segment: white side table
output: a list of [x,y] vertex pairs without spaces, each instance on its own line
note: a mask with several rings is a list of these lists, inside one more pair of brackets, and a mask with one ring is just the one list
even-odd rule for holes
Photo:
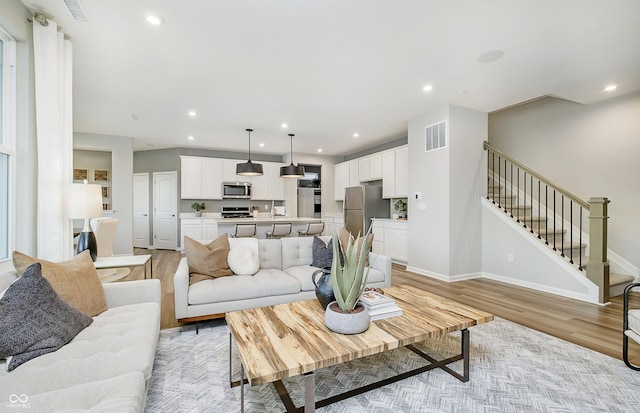
[[153,272],[151,256],[150,254],[143,255],[119,255],[108,257],[98,257],[94,263],[95,269],[115,268],[144,266],[144,278],[147,279],[147,263],[149,263],[148,267],[150,268],[150,278],[153,278]]

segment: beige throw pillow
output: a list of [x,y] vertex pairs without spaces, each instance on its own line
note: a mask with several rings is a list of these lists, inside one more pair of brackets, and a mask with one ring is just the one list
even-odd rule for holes
[[[348,243],[349,237],[353,237],[355,242],[355,238],[345,227],[341,227],[338,237],[344,253]],[[372,232],[369,238],[365,249],[369,252],[372,250],[372,245],[374,237],[374,233]],[[359,249],[364,241],[364,237],[361,233],[358,243],[358,247]],[[368,257],[369,259],[368,253],[365,256],[365,267],[369,265]]]
[[228,235],[225,233],[220,236],[207,245],[201,243],[188,237],[184,237],[185,252],[189,266],[190,279],[189,281],[190,285],[202,281],[220,277],[234,275],[227,262],[227,258],[230,248],[229,249]]
[[48,281],[59,296],[66,302],[83,313],[93,317],[107,310],[107,306],[103,288],[88,250],[86,250],[67,261],[56,263],[35,258],[16,251],[13,252],[13,265],[20,276],[24,273],[25,269],[32,264],[37,262],[41,263],[43,276]]

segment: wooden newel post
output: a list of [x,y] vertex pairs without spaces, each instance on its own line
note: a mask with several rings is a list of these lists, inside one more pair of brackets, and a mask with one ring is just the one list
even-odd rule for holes
[[598,285],[599,289],[599,303],[605,303],[609,302],[609,265],[607,257],[607,222],[608,218],[607,205],[610,201],[605,197],[593,197],[589,199],[590,209],[589,224],[590,222],[589,241],[589,261],[586,267],[586,274],[588,279]]

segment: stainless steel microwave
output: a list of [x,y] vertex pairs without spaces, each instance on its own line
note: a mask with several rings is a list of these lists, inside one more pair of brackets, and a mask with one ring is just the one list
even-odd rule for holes
[[230,199],[251,199],[251,183],[247,182],[224,182],[222,190],[222,197]]

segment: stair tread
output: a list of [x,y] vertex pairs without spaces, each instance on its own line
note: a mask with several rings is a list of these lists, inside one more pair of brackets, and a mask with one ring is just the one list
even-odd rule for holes
[[614,273],[610,273],[609,276],[610,280],[609,281],[610,286],[628,283],[630,283],[634,281],[635,277],[631,275],[618,274]]

